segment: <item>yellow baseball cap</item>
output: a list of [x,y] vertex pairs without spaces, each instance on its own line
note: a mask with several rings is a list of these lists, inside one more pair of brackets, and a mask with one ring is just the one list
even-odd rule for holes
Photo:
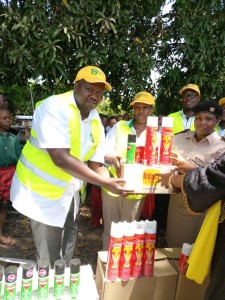
[[200,96],[201,92],[200,94],[200,90],[198,86],[199,85],[193,84],[190,84],[186,85],[178,92],[182,95],[185,90],[190,89],[196,91]]
[[104,83],[105,85],[106,90],[111,91],[112,89],[111,85],[106,81],[106,76],[104,72],[99,68],[95,66],[87,66],[79,70],[74,81],[75,82],[76,82],[83,79],[88,82],[91,83]]
[[221,98],[218,103],[220,106],[224,104],[225,102],[225,98]]
[[135,95],[133,102],[130,103],[130,106],[134,106],[136,102],[137,103],[143,103],[148,105],[152,105],[153,107],[155,106],[155,102],[154,98],[151,93],[143,91],[144,92],[140,92]]

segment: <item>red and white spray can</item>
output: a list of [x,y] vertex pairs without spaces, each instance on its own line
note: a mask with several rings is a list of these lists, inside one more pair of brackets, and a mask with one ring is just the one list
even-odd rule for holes
[[160,164],[169,165],[170,163],[171,149],[172,145],[173,127],[173,118],[169,117],[163,117],[162,121],[161,134],[160,154]]
[[144,243],[143,258],[142,263],[143,261],[142,268],[142,274],[147,277],[149,277],[153,276],[154,264],[155,251],[156,235],[157,223],[156,221],[152,221],[146,220],[145,223],[145,234]]
[[178,264],[178,271],[183,274],[186,274],[188,266],[188,260],[193,247],[193,244],[183,243],[182,249],[181,251],[180,258]]
[[131,258],[133,249],[134,237],[134,224],[132,223],[123,222],[123,233],[122,246],[120,259],[119,272],[119,278],[124,281],[128,281],[130,279],[131,269]]
[[144,224],[146,224],[142,221],[138,222],[136,222],[134,232],[134,239],[133,250],[131,260],[131,277],[135,278],[139,278],[142,274],[142,262],[144,243],[144,237],[145,231]]
[[117,223],[112,222],[111,226],[110,237],[108,254],[106,270],[106,278],[111,281],[115,281],[118,276],[119,278],[119,265],[121,252],[122,242],[123,233],[122,232],[122,224],[121,222]]
[[158,149],[157,145],[158,131],[158,117],[153,117],[149,116],[147,119],[146,138],[144,153],[144,158],[143,163],[146,165],[150,165],[157,164],[158,157],[158,153],[157,149]]

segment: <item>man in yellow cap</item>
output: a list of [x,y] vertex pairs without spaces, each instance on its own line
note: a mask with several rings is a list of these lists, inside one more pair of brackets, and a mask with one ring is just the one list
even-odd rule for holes
[[221,98],[218,103],[222,108],[223,110],[222,116],[221,114],[220,118],[220,123],[218,124],[217,133],[219,136],[224,137],[225,137],[225,97],[223,98]]
[[[155,105],[154,97],[148,92],[144,91],[136,94],[133,101],[129,105],[133,107],[134,117],[131,121],[119,121],[109,132],[106,137],[106,146],[107,152],[105,157],[105,161],[108,166],[112,177],[120,177],[121,173],[121,165],[126,159],[128,136],[130,134],[136,135],[136,149],[140,149],[145,146],[146,129],[148,116],[152,115]],[[146,196],[147,195],[130,195],[126,197],[118,194],[112,194],[103,187],[102,190],[103,212],[104,227],[103,238],[103,250],[107,250],[109,237],[110,234],[111,222],[115,222],[126,221],[131,222],[135,220],[139,220]]]
[[55,261],[62,258],[68,265],[73,256],[78,230],[76,219],[79,207],[79,190],[81,189],[83,180],[94,184],[103,186],[111,191],[122,195],[126,190],[119,184],[121,180],[110,179],[108,171],[103,165],[105,152],[105,140],[104,131],[96,107],[101,103],[105,89],[111,91],[111,86],[107,81],[104,73],[100,68],[93,66],[88,66],[81,69],[75,78],[73,91],[58,95],[55,95],[37,103],[33,118],[32,127],[30,137],[23,149],[19,162],[18,162],[11,189],[11,200],[15,209],[29,218],[37,251],[37,259],[38,263],[48,260],[53,268]]
[[200,91],[199,87],[195,84],[187,84],[187,85],[183,87],[180,91],[182,108],[180,111],[175,112],[168,115],[168,117],[172,117],[174,118],[173,129],[173,134],[189,129],[194,131],[194,115],[193,108],[199,103],[200,99]]

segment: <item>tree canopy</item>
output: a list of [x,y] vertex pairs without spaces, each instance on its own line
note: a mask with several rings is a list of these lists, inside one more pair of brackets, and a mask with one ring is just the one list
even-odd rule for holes
[[[98,65],[108,74],[108,81],[113,85],[113,90],[110,94],[111,106],[114,111],[127,110],[134,93],[144,90],[150,91],[157,96],[156,112],[166,114],[179,108],[179,88],[188,83],[195,83],[199,85],[202,93],[202,99],[216,100],[225,95],[224,79],[225,75],[225,12],[224,0],[179,0],[173,1],[172,9],[165,14],[162,9],[165,0],[127,1],[93,0],[67,0],[59,1],[37,0],[9,0],[0,2],[0,20],[2,25],[0,29],[0,56],[1,60],[0,75],[2,89],[10,91],[13,86],[25,87],[26,93],[29,89],[28,81],[41,79],[42,85],[36,84],[32,86],[36,101],[42,99],[48,95],[62,92],[71,88],[74,77],[79,68],[88,65]],[[159,73],[159,78],[156,83],[152,82],[151,75],[152,69]]]

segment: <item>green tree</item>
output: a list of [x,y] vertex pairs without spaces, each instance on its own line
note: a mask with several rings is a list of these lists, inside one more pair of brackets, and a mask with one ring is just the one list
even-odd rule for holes
[[153,86],[150,76],[154,60],[154,48],[155,38],[151,35],[156,32],[150,29],[154,24],[154,19],[160,12],[161,5],[166,1],[160,0],[133,1],[129,0],[125,1],[95,0],[78,0],[58,1],[36,0],[29,1],[21,0],[9,0],[0,2],[0,21],[2,25],[0,31],[0,56],[1,60],[0,73],[1,83],[7,87],[17,84],[21,86],[26,86],[29,79],[36,79],[41,76],[43,89],[56,93],[72,87],[74,76],[80,67],[91,64],[100,66],[108,75],[109,82],[113,85],[113,90],[110,94],[112,110],[118,111],[118,103],[124,111],[135,92],[143,90],[151,90]]
[[194,83],[200,86],[202,96],[202,100],[213,100],[218,101],[221,97],[225,95],[225,87],[224,83],[225,77],[225,0],[203,0],[199,1],[189,0],[176,0],[173,5],[170,13],[162,16],[159,20],[161,24],[161,39],[158,43],[158,50],[156,56],[156,68],[160,74],[160,78],[158,82],[158,89],[157,110],[166,114],[180,108],[180,97],[178,93],[181,88],[188,83]]

